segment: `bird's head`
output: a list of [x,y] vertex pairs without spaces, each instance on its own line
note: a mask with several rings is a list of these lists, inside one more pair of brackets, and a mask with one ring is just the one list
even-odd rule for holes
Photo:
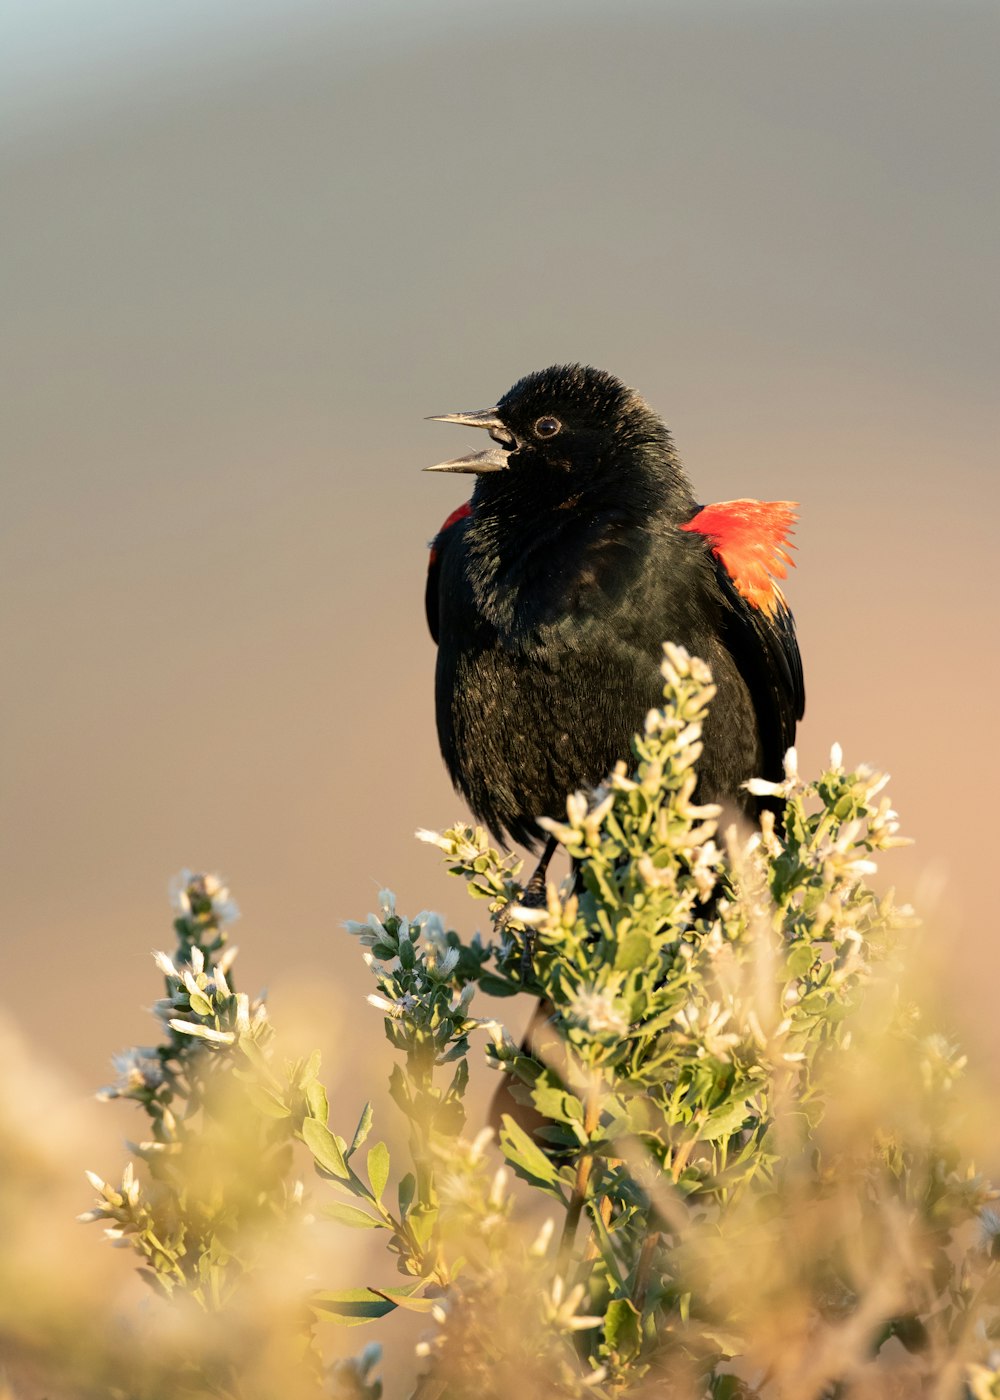
[[492,447],[428,467],[430,471],[473,473],[493,479],[498,487],[570,498],[597,485],[613,489],[651,474],[667,485],[685,483],[665,424],[635,391],[607,372],[580,365],[554,366],[521,379],[489,410],[439,415],[437,420],[485,429],[493,440]]

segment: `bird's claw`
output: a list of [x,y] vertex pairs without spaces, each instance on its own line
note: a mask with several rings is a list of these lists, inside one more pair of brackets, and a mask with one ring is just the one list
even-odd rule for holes
[[[542,908],[547,904],[546,883],[547,869],[556,847],[555,837],[549,837],[541,858],[527,883],[518,896],[509,900],[498,913],[494,920],[495,931],[502,934],[517,907]],[[525,982],[533,975],[533,951],[534,931],[524,927],[522,934],[521,972]]]
[[[546,904],[544,877],[543,871],[539,880],[537,872],[518,896],[510,899],[496,915],[494,921],[494,928],[497,933],[503,933],[517,908],[541,908]],[[522,977],[526,980],[533,976],[533,949],[535,934],[531,928],[525,926],[521,931],[522,944],[521,957],[521,967]]]

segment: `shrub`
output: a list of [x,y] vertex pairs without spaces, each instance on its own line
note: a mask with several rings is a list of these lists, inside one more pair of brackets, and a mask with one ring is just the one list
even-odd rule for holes
[[[213,1335],[241,1338],[184,1357],[190,1394],[260,1394],[260,1375],[283,1377],[280,1392],[378,1397],[377,1346],[324,1370],[319,1322],[373,1322],[400,1308],[427,1314],[410,1393],[416,1398],[669,1397],[1000,1396],[1000,1357],[994,1354],[1000,1226],[991,1188],[964,1157],[963,1058],[902,990],[903,955],[913,915],[870,889],[875,855],[901,842],[881,775],[847,770],[836,747],[818,780],[803,781],[791,750],[781,784],[753,783],[786,801],[783,830],[766,816],[761,831],[720,830],[720,809],[693,802],[701,728],[714,691],[705,665],[668,646],[663,710],[650,712],[633,753],[596,792],[570,796],[565,819],[544,824],[572,860],[572,875],[538,908],[521,905],[520,862],[495,850],[478,827],[423,834],[492,917],[490,938],[464,937],[427,911],[407,919],[386,890],[367,921],[347,923],[376,979],[371,1001],[397,1054],[388,1090],[408,1129],[407,1161],[397,1165],[373,1134],[370,1106],[353,1132],[331,1128],[317,1058],[283,1060],[262,1007],[233,990],[225,933],[232,902],[213,877],[185,875],[176,892],[178,952],[156,958],[166,980],[161,1045],[128,1052],[110,1094],[134,1099],[149,1117],[149,1135],[116,1185],[92,1178],[100,1199],[88,1216],[136,1253],[158,1291],[215,1318]],[[279,1326],[271,1298],[263,1342],[247,1320],[280,1251],[313,1227],[314,1209],[345,1227],[381,1231],[397,1271],[348,1291],[316,1289],[284,1268],[286,1306]],[[491,1131],[466,1131],[470,1056],[485,1054],[505,1086],[497,1165]],[[497,1019],[472,1014],[475,995],[542,1000],[530,1046],[520,1048]],[[301,1142],[320,1180],[307,1198],[294,1173]]]

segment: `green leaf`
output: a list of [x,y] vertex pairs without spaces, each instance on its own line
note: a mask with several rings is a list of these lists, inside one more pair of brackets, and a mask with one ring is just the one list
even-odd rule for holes
[[797,943],[791,950],[786,960],[786,975],[789,979],[803,976],[812,967],[815,957],[815,950],[811,944],[805,943]]
[[469,1078],[469,1068],[467,1060],[463,1059],[456,1067],[452,1079],[446,1094],[446,1099],[461,1099],[468,1084]]
[[[583,1113],[578,1101],[561,1088],[539,1082],[531,1090],[532,1103],[542,1116],[563,1123],[568,1123],[574,1119],[582,1120]],[[576,1112],[569,1106],[576,1105]]]
[[650,1036],[654,1033],[670,1027],[676,1019],[677,1012],[683,999],[678,995],[666,1009],[642,1021],[637,1029],[644,1036]]
[[334,1176],[346,1180],[350,1174],[342,1151],[334,1135],[326,1125],[313,1118],[305,1118],[302,1127],[302,1137],[319,1167]]
[[336,1202],[322,1206],[321,1214],[328,1218],[336,1220],[341,1223],[356,1228],[384,1228],[384,1222],[373,1217],[363,1210],[345,1203]]
[[372,1291],[377,1292],[394,1302],[402,1309],[425,1313],[430,1311],[440,1299],[435,1297],[427,1297],[417,1296],[417,1291],[425,1286],[426,1280],[420,1280],[418,1283],[400,1288],[386,1288]]
[[640,1314],[629,1298],[620,1298],[611,1302],[607,1308],[604,1333],[606,1342],[609,1348],[624,1357],[634,1356],[638,1351],[641,1343]]
[[362,1145],[369,1133],[373,1122],[373,1108],[369,1101],[365,1106],[360,1117],[352,1142],[347,1154],[351,1155]]
[[541,1186],[551,1188],[562,1200],[562,1194],[556,1169],[550,1160],[525,1131],[510,1115],[504,1114],[502,1120],[502,1129],[500,1137],[500,1144],[506,1158],[521,1175]]
[[731,1373],[725,1373],[712,1379],[711,1400],[741,1400],[749,1394],[743,1381]]
[[368,1177],[376,1200],[380,1202],[388,1179],[390,1160],[388,1149],[383,1142],[378,1142],[370,1149],[367,1155],[367,1167]]
[[625,1291],[625,1283],[608,1230],[601,1215],[599,1201],[592,1198],[589,1204],[589,1215],[597,1237],[603,1261],[619,1290]]
[[485,974],[479,980],[479,988],[485,994],[499,998],[511,997],[518,994],[521,990],[519,985],[492,974]]
[[247,1094],[251,1101],[260,1112],[266,1116],[278,1119],[290,1116],[290,1110],[278,1095],[260,1084],[251,1083],[247,1085]]
[[356,1325],[383,1317],[397,1307],[396,1302],[369,1288],[357,1288],[344,1290],[323,1292],[312,1295],[309,1303],[314,1309],[330,1316],[341,1325]]
[[417,1205],[407,1214],[406,1223],[416,1242],[421,1248],[426,1244],[430,1237],[438,1218],[438,1211],[436,1206],[423,1206]]
[[238,1047],[258,1072],[276,1092],[282,1092],[283,1088],[279,1080],[272,1071],[268,1058],[257,1043],[253,1040],[251,1035],[244,1033],[239,1037]]
[[189,994],[189,1003],[191,1010],[201,1017],[211,1017],[214,1013],[214,1008],[212,1002],[206,997],[198,992],[193,992]]
[[629,971],[644,965],[650,955],[650,939],[648,934],[634,931],[627,934],[618,947],[614,963],[616,970]]
[[745,1343],[737,1334],[712,1327],[704,1327],[702,1335],[710,1342],[727,1358],[735,1357],[744,1349]]
[[310,1116],[323,1123],[327,1122],[329,1114],[328,1100],[325,1088],[319,1081],[314,1079],[308,1085],[305,1091],[305,1100]]
[[413,1173],[406,1173],[401,1179],[398,1186],[398,1204],[401,1217],[405,1218],[415,1195],[416,1187],[416,1181]]
[[745,1100],[736,1100],[722,1106],[709,1114],[700,1136],[707,1141],[713,1141],[732,1134],[739,1130],[752,1111],[750,1104]]
[[580,1147],[580,1135],[569,1127],[557,1124],[542,1125],[534,1130],[534,1136],[546,1143],[550,1143],[560,1149],[574,1151]]

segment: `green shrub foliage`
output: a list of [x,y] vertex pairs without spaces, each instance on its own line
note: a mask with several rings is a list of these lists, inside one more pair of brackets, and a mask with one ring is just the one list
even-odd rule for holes
[[[964,1060],[949,1040],[927,1027],[902,978],[911,914],[868,885],[878,854],[902,842],[881,774],[846,767],[837,747],[819,778],[805,782],[790,750],[782,783],[752,786],[785,799],[784,824],[750,832],[694,798],[702,727],[714,690],[704,663],[666,647],[664,708],[649,713],[632,753],[596,792],[571,795],[564,819],[544,823],[572,864],[540,908],[521,905],[520,861],[494,849],[482,828],[424,833],[487,915],[483,934],[464,936],[427,911],[408,919],[383,890],[378,912],[346,925],[375,977],[371,997],[396,1055],[388,1091],[408,1130],[404,1162],[392,1160],[367,1108],[353,1131],[331,1127],[317,1059],[282,1060],[262,1005],[232,991],[225,933],[232,901],[214,878],[185,874],[177,890],[177,954],[157,957],[167,990],[157,1007],[165,1043],[120,1057],[121,1080],[106,1093],[135,1099],[150,1118],[149,1134],[116,1186],[92,1177],[100,1199],[92,1212],[117,1244],[133,1247],[158,1290],[224,1319],[282,1239],[307,1227],[381,1230],[391,1261],[353,1290],[303,1290],[301,1366],[320,1395],[378,1397],[378,1346],[322,1369],[323,1323],[372,1324],[401,1308],[426,1314],[407,1393],[420,1399],[648,1396],[689,1397],[1000,1396],[1000,1354],[994,1352],[1000,1219],[990,1208],[994,1193],[969,1162]],[[469,1101],[469,1061],[485,1056],[503,1088],[499,1133],[482,1128],[486,1104]],[[523,1047],[489,1009],[526,997],[543,1006]],[[236,1359],[192,1382],[198,1394],[251,1394]],[[318,1180],[304,1198],[295,1157],[310,1156]]]

